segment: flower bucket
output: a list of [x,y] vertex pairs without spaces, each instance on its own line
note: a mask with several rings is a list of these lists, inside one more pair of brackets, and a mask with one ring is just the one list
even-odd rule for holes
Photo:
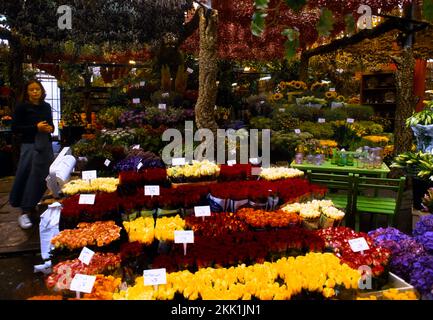
[[421,125],[417,124],[419,125],[411,126],[411,128],[417,141],[417,150],[426,153],[433,153],[433,125]]
[[230,206],[229,206],[232,212],[235,213],[236,211],[249,205],[249,200],[247,199],[243,200],[230,200]]
[[148,209],[144,209],[140,211],[140,216],[145,218],[146,217],[154,217],[155,211],[155,209],[150,210]]
[[279,202],[279,197],[268,197],[267,208],[268,211],[272,211],[276,210],[277,207]]
[[228,210],[230,203],[230,199],[222,199],[214,197],[210,194],[209,194],[207,198],[211,209],[211,212],[225,212]]
[[316,230],[319,228],[320,218],[319,216],[319,218],[309,219],[304,219],[302,222],[302,227],[308,230]]
[[342,220],[333,219],[322,214],[320,217],[319,222],[319,228],[324,229],[332,227],[337,227],[340,225],[341,221]]
[[261,203],[260,202],[256,202],[249,200],[249,201],[248,205],[252,208],[259,210],[266,210],[267,204],[268,204],[267,202]]
[[180,213],[182,211],[179,209],[164,209],[158,208],[156,212],[156,216],[159,217],[170,216],[174,216]]

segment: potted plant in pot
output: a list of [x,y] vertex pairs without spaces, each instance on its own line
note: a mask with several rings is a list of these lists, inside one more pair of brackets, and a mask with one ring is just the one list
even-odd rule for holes
[[405,170],[408,176],[413,176],[413,205],[415,209],[421,210],[422,208],[421,204],[423,196],[427,193],[428,188],[433,187],[433,181],[430,179],[433,175],[433,154],[426,153],[420,152],[415,153],[411,152],[407,152],[399,155],[394,160],[391,166],[393,168],[399,168]]
[[411,128],[416,138],[417,142],[417,150],[427,153],[431,153],[433,150],[433,101],[426,101],[425,104],[426,104],[425,109],[420,112],[414,114],[406,120],[406,125]]

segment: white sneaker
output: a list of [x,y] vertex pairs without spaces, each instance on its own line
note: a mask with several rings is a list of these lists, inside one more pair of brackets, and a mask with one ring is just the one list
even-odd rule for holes
[[28,229],[32,227],[33,225],[30,219],[28,214],[22,214],[18,219],[19,226],[23,229]]

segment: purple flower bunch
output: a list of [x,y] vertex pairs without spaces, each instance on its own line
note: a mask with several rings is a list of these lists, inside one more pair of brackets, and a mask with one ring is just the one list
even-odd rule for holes
[[[120,161],[114,166],[114,170],[117,172],[132,171],[137,171],[138,164],[142,161],[142,157],[138,156],[133,156],[135,157],[130,157]],[[145,168],[141,168],[139,169],[143,169]]]
[[134,127],[138,127],[144,125],[145,123],[145,117],[146,115],[144,111],[133,110],[129,110],[124,112],[123,112],[119,119],[121,124],[124,126]]
[[425,255],[420,257],[412,266],[412,271],[410,277],[410,281],[425,298],[433,298],[433,256],[429,255]]
[[427,232],[433,232],[433,214],[429,214],[429,215],[422,216],[420,219],[416,224],[413,234],[416,237],[424,234]]
[[391,240],[392,241],[398,242],[409,239],[411,237],[403,233],[397,229],[390,227],[388,228],[380,228],[369,232],[368,235],[374,239],[375,243],[376,244],[381,245],[385,241]]
[[424,255],[425,253],[423,246],[418,243],[412,238],[398,230],[394,228],[381,228],[368,233],[370,237],[372,237],[376,245],[390,249],[392,253],[392,258],[390,264],[391,271],[404,279],[409,280],[412,266],[418,259],[420,255]]
[[424,246],[425,250],[430,254],[433,254],[433,231],[428,231],[421,235],[416,236],[416,241]]

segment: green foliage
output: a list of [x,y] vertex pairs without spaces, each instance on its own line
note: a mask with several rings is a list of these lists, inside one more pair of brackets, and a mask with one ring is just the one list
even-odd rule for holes
[[333,30],[333,28],[334,20],[332,11],[326,8],[324,8],[321,13],[320,19],[319,20],[316,26],[319,34],[319,36],[329,36],[331,31]]
[[325,110],[324,114],[324,118],[325,118],[327,122],[339,120],[345,120],[349,117],[345,108],[337,108],[332,110],[331,109]]
[[272,132],[271,141],[271,159],[273,163],[279,160],[284,160],[289,161],[295,156],[297,146],[306,144],[308,140],[313,138],[312,134],[305,132],[301,132],[301,134],[290,133],[286,133],[279,131],[275,132]]
[[287,37],[287,39],[284,44],[285,48],[285,55],[287,60],[289,61],[293,59],[296,55],[296,53],[300,45],[300,41],[299,38],[300,34],[299,31],[292,29],[287,29],[283,30],[282,35]]
[[117,128],[119,124],[119,119],[122,114],[125,110],[125,108],[124,107],[116,106],[112,106],[114,107],[110,107],[102,109],[97,113],[97,122],[103,126],[104,128],[113,129]]
[[356,30],[356,25],[355,20],[352,14],[349,14],[345,16],[346,33],[349,34],[354,34]]
[[390,132],[392,129],[392,122],[389,118],[380,116],[378,115],[373,115],[369,120],[377,124],[381,125],[385,133],[386,132]]
[[427,21],[432,22],[433,22],[433,0],[423,0],[422,10],[423,12],[423,16]]
[[433,155],[431,154],[420,152],[415,153],[411,152],[407,152],[399,155],[395,158],[393,164],[390,166],[393,168],[400,168],[411,174],[417,174],[417,176],[426,180],[433,175]]
[[299,12],[302,8],[307,2],[307,0],[285,0],[286,5],[295,11],[295,12]]
[[412,113],[414,114],[406,120],[406,124],[408,127],[418,125],[429,125],[433,124],[433,101],[429,101],[426,105],[425,109],[420,112],[416,113]]
[[175,82],[175,92],[182,94],[186,91],[188,78],[189,73],[186,71],[184,65],[180,65],[178,68],[176,77]]
[[375,123],[371,121],[358,121],[360,122],[355,122],[354,126],[357,126],[361,128],[361,130],[365,133],[362,135],[379,135],[383,133],[384,131],[382,125]]
[[346,113],[348,118],[352,118],[358,121],[364,120],[368,120],[374,115],[374,111],[373,107],[369,106],[355,105],[346,105],[345,108]]
[[258,11],[260,12],[255,12],[253,15],[251,25],[252,34],[255,36],[260,37],[262,34],[265,28],[265,19],[267,15],[266,13],[262,12]]
[[251,118],[250,123],[250,128],[253,129],[268,129],[272,128],[273,124],[273,120],[265,117],[254,117],[256,118]]
[[255,4],[255,7],[258,9],[264,9],[268,8],[268,6],[269,0],[254,0]]
[[163,92],[167,92],[171,91],[172,84],[171,77],[170,69],[168,65],[164,65],[161,69],[161,89]]
[[333,125],[330,123],[326,123],[320,124],[312,122],[304,122],[300,124],[300,128],[301,132],[308,132],[312,134],[314,138],[319,139],[330,139],[332,138],[334,134]]
[[313,108],[309,108],[302,106],[294,105],[290,105],[287,109],[287,111],[293,118],[297,118],[301,121],[305,121],[316,122],[319,118],[323,118],[324,112],[322,109]]
[[286,112],[274,112],[272,122],[272,129],[276,131],[280,131],[291,132],[295,129],[298,129],[300,123],[299,119],[293,117],[290,113]]

